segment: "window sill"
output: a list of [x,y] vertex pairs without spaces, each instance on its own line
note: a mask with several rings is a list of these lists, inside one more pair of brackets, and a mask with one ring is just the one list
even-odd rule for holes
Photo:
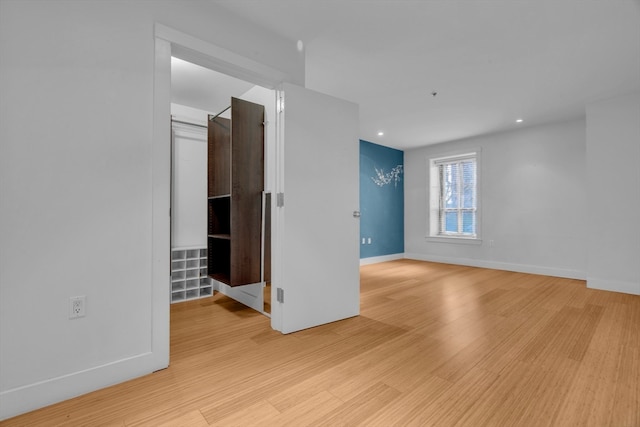
[[479,238],[457,237],[452,236],[448,237],[440,236],[426,236],[425,240],[429,242],[438,243],[464,244],[469,245],[481,245],[483,241]]

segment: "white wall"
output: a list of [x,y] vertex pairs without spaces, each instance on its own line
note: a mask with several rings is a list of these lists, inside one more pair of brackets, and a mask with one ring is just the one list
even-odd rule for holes
[[171,211],[171,248],[207,247],[207,129],[178,123],[174,123],[172,127],[173,138],[172,143],[172,188]]
[[207,115],[212,113],[188,106],[171,103],[171,115],[173,119],[187,124],[173,122],[172,129],[173,140],[172,147],[171,230],[171,248],[206,247],[207,241]]
[[589,233],[587,283],[588,287],[629,293],[640,295],[640,91],[635,93],[595,102],[587,106],[587,132],[586,136],[588,176],[587,181],[589,190],[588,203],[588,227]]
[[[584,278],[586,269],[587,225],[586,217],[585,120],[573,121],[533,127],[405,151],[405,256],[411,258],[577,278]],[[428,204],[427,183],[428,177],[427,158],[455,150],[481,148],[481,189],[482,244],[445,243],[428,241]]]
[[[160,23],[276,69],[298,84],[304,83],[304,58],[295,48],[295,43],[246,24],[205,2],[185,0],[153,2],[59,1],[0,1],[0,183],[0,419],[152,371],[149,357],[152,350],[152,298],[157,300],[152,283],[152,140],[154,101],[154,23]],[[68,320],[68,299],[76,295],[87,295],[86,318]]]

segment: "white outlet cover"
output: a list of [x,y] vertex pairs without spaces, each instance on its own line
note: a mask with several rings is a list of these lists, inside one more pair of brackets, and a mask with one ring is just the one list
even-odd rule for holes
[[83,317],[85,316],[86,302],[86,296],[78,296],[76,297],[71,297],[69,301],[69,319],[73,319]]

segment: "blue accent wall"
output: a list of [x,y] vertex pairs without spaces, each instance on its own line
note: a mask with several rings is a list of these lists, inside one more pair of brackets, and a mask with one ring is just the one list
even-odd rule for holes
[[[395,254],[404,253],[404,152],[399,150],[360,140],[360,259],[365,258]],[[371,244],[367,242],[371,237]],[[362,243],[364,237],[366,243]]]

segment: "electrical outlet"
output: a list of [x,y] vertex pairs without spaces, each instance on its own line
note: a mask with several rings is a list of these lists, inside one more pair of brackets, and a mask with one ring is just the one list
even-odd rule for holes
[[372,239],[370,236],[367,240],[367,243],[370,244],[372,243]]
[[69,319],[73,319],[83,317],[85,316],[86,296],[78,296],[76,297],[71,297],[69,301]]

